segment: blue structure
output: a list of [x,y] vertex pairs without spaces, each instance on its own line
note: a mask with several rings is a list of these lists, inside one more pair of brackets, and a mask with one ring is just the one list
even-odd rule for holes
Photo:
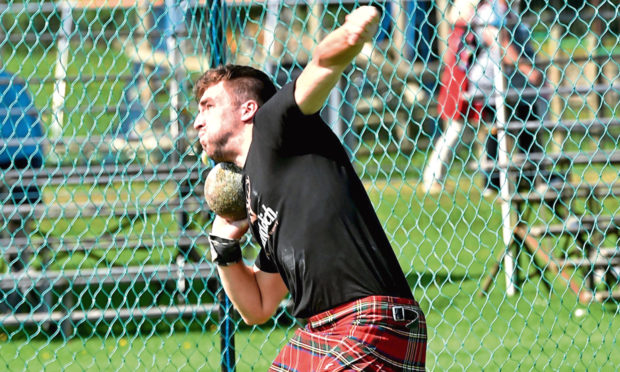
[[[428,62],[432,55],[432,30],[431,25],[428,20],[429,18],[429,8],[430,2],[421,0],[404,1],[404,11],[406,12],[408,21],[404,34],[405,38],[405,50],[403,50],[403,55],[411,60],[420,60],[424,62]],[[391,27],[395,27],[396,21],[392,17],[391,10],[394,5],[392,1],[386,2],[383,10],[384,14],[381,21],[378,39],[382,40],[389,38]]]
[[[25,85],[15,81],[14,75],[0,69],[0,122],[2,135],[0,139],[0,169],[13,169],[40,168],[43,164],[43,129],[36,109]],[[9,189],[11,200],[14,204],[28,203],[32,204],[38,202],[40,193],[36,184],[30,185],[17,184],[15,185],[0,185]]]
[[5,169],[17,165],[22,165],[41,167],[43,159],[43,152],[42,147],[43,131],[39,116],[25,85],[15,81],[15,77],[6,71],[0,70],[0,120],[2,136],[0,147],[0,167]]
[[[2,138],[0,138],[0,167],[4,170],[12,169],[39,168],[43,165],[43,128],[39,119],[39,115],[24,84],[15,81],[15,77],[6,71],[0,70],[0,123],[2,127]],[[11,202],[15,204],[29,203],[34,204],[38,202],[40,197],[39,189],[36,184],[27,185],[23,184],[0,185],[4,189],[8,190],[8,195],[3,193],[0,203]]]

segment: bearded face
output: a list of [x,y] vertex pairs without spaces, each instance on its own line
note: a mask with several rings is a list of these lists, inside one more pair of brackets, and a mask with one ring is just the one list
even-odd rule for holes
[[207,156],[217,162],[229,162],[233,161],[238,149],[237,148],[241,134],[241,129],[243,125],[240,119],[239,105],[226,87],[223,81],[206,89],[199,101],[199,113],[194,123],[194,128],[198,131],[198,135],[200,143]]

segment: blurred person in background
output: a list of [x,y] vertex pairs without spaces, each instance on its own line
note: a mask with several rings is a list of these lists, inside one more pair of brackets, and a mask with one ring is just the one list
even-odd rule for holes
[[[492,163],[496,163],[498,152],[498,140],[495,125],[496,112],[495,97],[496,90],[495,75],[498,67],[508,81],[507,87],[519,95],[507,105],[507,122],[519,121],[524,123],[524,128],[515,135],[518,149],[527,154],[544,151],[537,140],[537,135],[525,127],[526,121],[541,120],[546,109],[544,99],[534,90],[526,88],[539,88],[543,83],[543,75],[535,66],[533,49],[530,43],[530,32],[505,0],[456,0],[449,12],[448,19],[453,28],[448,40],[448,47],[443,57],[444,69],[441,76],[441,84],[438,99],[438,111],[446,126],[444,133],[436,142],[423,173],[423,187],[428,194],[442,191],[450,167],[455,160],[460,145],[466,145],[468,154],[472,152],[473,143],[465,143],[463,134],[468,127],[475,131],[484,126],[488,132],[485,155]],[[499,170],[494,167],[484,173],[483,186],[486,192],[500,190]],[[534,179],[531,175],[526,181],[532,183]]]

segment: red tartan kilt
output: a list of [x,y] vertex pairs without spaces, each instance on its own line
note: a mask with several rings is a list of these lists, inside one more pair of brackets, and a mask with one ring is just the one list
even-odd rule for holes
[[[358,300],[310,318],[307,327],[297,330],[289,342],[281,351],[271,366],[270,371],[296,371],[300,372],[325,371],[425,371],[426,342],[427,338],[426,321],[423,313],[416,302],[412,300],[381,296],[374,296]],[[392,309],[397,305],[407,308],[408,320],[394,320]]]

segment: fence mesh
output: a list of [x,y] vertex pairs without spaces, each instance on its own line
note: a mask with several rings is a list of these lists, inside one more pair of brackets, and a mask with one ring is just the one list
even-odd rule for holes
[[[398,256],[413,291],[429,320],[428,364],[429,370],[494,369],[612,370],[618,367],[620,252],[619,47],[620,9],[616,1],[409,1],[374,2],[383,11],[380,32],[343,75],[322,113],[348,150]],[[290,316],[286,300],[267,325],[247,327],[230,308],[206,253],[206,236],[212,216],[201,198],[202,183],[210,165],[202,163],[191,123],[197,110],[190,89],[202,71],[220,62],[247,64],[264,69],[280,86],[298,76],[321,38],[340,24],[357,2],[202,1],[80,0],[36,2],[8,0],[0,3],[0,144],[2,220],[0,277],[0,363],[8,370],[266,370],[286,339],[304,322]],[[249,241],[243,255],[251,263],[258,249]]]

